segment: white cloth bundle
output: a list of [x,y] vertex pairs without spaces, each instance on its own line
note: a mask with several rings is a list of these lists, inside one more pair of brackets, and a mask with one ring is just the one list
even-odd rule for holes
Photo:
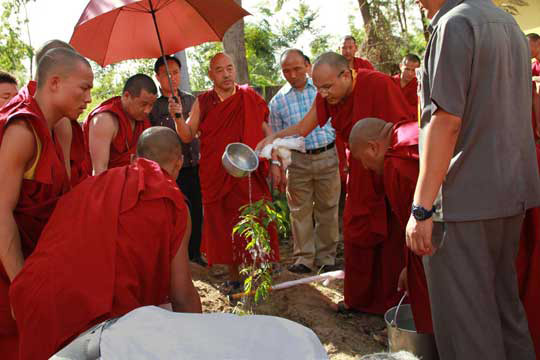
[[285,170],[291,163],[291,154],[290,150],[296,150],[305,153],[305,137],[288,137],[286,138],[279,138],[274,140],[272,144],[269,144],[264,147],[260,153],[260,157],[268,159],[271,159],[272,152],[273,148],[277,150],[278,156],[281,160],[282,164]]

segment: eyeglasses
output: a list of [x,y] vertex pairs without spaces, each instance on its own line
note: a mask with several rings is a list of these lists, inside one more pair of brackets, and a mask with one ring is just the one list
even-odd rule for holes
[[337,76],[335,81],[331,84],[322,86],[317,88],[318,92],[322,94],[328,94],[328,93],[335,84],[340,77],[344,74],[346,70],[344,68]]

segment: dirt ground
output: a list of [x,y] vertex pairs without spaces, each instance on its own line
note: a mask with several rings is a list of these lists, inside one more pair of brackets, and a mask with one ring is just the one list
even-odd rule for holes
[[[326,287],[321,284],[315,284],[301,285],[271,293],[268,299],[250,308],[253,313],[283,317],[301,324],[313,330],[318,336],[331,360],[354,360],[357,356],[385,350],[386,339],[384,334],[385,324],[382,317],[366,315],[345,315],[337,314],[329,305],[343,299],[343,280],[338,280],[331,283]],[[226,268],[213,266],[210,270],[192,264],[193,279],[200,295],[204,312],[226,312],[245,311],[245,307],[235,308],[219,290],[219,286],[223,283],[226,273]],[[292,244],[286,240],[281,243],[281,267],[273,278],[275,284],[304,277],[285,270],[287,266],[292,263]],[[338,250],[337,264],[343,266],[343,249],[341,240]],[[304,276],[312,276],[316,274],[312,273]]]

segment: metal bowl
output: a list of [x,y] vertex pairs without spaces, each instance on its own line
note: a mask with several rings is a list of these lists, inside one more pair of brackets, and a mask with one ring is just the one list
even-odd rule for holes
[[258,156],[256,154],[249,146],[242,143],[232,143],[227,145],[222,157],[222,162],[223,166],[228,173],[233,176],[239,178],[247,176],[250,173],[257,169],[259,162]]

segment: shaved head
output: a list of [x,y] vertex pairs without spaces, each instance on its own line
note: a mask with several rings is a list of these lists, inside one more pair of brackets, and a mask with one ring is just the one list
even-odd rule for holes
[[35,61],[37,65],[41,60],[47,51],[58,48],[62,48],[71,50],[75,52],[77,52],[71,45],[61,40],[55,39],[46,42],[36,51],[35,56]]
[[384,156],[390,143],[393,126],[393,124],[377,118],[365,118],[356,122],[351,131],[349,138],[349,147],[353,158],[360,160],[365,168],[369,169],[381,174],[384,167]]
[[213,82],[214,88],[217,92],[225,93],[229,93],[234,91],[236,76],[236,71],[233,60],[228,54],[222,53],[217,53],[210,61],[208,75],[212,82]]
[[352,93],[353,89],[353,84],[352,71],[350,70],[348,60],[343,56],[334,52],[327,52],[318,57],[313,65],[312,78],[318,92],[325,100],[329,104],[334,105],[339,103]]
[[227,62],[233,63],[233,60],[231,56],[225,53],[221,52],[219,53],[218,53],[211,58],[209,65],[210,70],[214,68],[220,63],[224,60]]
[[387,122],[383,120],[376,118],[366,118],[357,122],[353,127],[350,134],[349,138],[349,142],[350,146],[356,145],[361,146],[366,144],[370,141],[378,141],[384,138],[388,130],[392,128],[392,123]]
[[420,58],[416,55],[411,53],[412,54],[407,54],[402,60],[402,64],[406,64],[408,62],[416,63],[420,64],[421,62]]
[[326,52],[321,55],[316,59],[313,68],[314,73],[318,67],[325,65],[339,72],[343,70],[349,70],[349,63],[344,56],[334,52]]
[[159,126],[147,128],[140,136],[137,143],[136,153],[137,157],[140,157],[157,162],[161,167],[169,172],[169,175],[173,176],[171,168],[182,158],[182,148],[180,139],[176,132],[167,127]]
[[51,76],[56,75],[64,78],[68,77],[71,73],[75,73],[81,66],[88,68],[91,72],[91,67],[88,61],[82,56],[72,50],[64,48],[56,48],[47,51],[41,58],[38,64],[36,80],[37,82],[38,88],[41,88]]

